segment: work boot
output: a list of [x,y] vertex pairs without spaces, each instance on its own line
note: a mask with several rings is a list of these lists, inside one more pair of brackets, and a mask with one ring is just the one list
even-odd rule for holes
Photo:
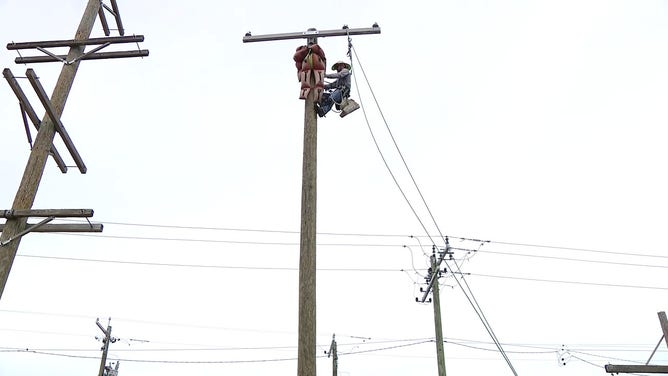
[[325,115],[324,110],[317,104],[319,103],[315,103],[314,107],[316,112],[319,117],[324,117]]
[[341,102],[336,104],[336,109],[339,110],[340,110],[346,107],[348,103],[348,98],[346,98],[344,97]]
[[340,117],[342,117],[342,118],[360,108],[359,104],[357,104],[354,100],[350,99],[348,99],[348,104],[343,109],[341,112]]

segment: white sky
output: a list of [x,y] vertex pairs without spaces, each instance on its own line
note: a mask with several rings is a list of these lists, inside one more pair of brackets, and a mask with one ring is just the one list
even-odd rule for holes
[[[352,96],[365,106],[369,127],[361,110],[341,120],[334,112],[318,122],[318,356],[323,355],[336,332],[341,375],[434,375],[436,370],[432,306],[415,302],[431,243],[385,167],[371,136],[371,129],[391,169],[430,234],[439,235],[402,164],[364,79],[363,68],[389,127],[441,231],[458,247],[480,252],[455,251],[468,283],[519,375],[604,375],[603,364],[645,363],[661,335],[656,313],[667,309],[665,238],[668,182],[665,171],[668,112],[668,4],[664,1],[546,1],[496,0],[392,2],[363,0],[332,2],[118,0],[127,34],[145,34],[149,58],[82,62],[62,119],[90,171],[84,176],[73,169],[63,176],[50,159],[34,208],[92,208],[106,230],[100,235],[29,234],[23,239],[0,305],[0,375],[92,375],[99,369],[100,344],[95,319],[112,319],[113,335],[122,339],[111,346],[109,360],[121,359],[121,376],[296,374],[297,300],[303,111],[292,55],[300,40],[242,44],[244,33],[264,34],[380,25],[382,34],[352,37],[360,62],[353,69],[359,88]],[[440,280],[447,370],[450,375],[512,374],[452,277]],[[0,0],[1,43],[73,38],[86,1]],[[30,153],[16,99],[7,84],[0,84],[0,197],[9,210]],[[320,38],[330,62],[346,58],[346,38]],[[60,64],[32,64],[49,93],[54,87]],[[27,67],[14,64],[15,52],[1,49],[0,62],[21,77]],[[331,360],[324,357],[317,362],[319,374],[330,374]],[[39,113],[43,112],[26,80],[20,81]],[[668,352],[663,344],[652,363],[666,364]],[[457,238],[489,239],[485,245]],[[155,266],[150,262],[193,266]],[[93,36],[103,36],[98,22]],[[61,140],[55,145],[68,157]]]

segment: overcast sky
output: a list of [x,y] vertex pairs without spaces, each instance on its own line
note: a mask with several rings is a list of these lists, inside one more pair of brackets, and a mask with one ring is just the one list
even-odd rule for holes
[[[476,300],[519,375],[605,375],[604,364],[644,364],[662,335],[656,313],[668,309],[667,257],[664,244],[668,219],[667,136],[668,110],[668,4],[664,1],[564,0],[350,1],[328,2],[117,0],[127,34],[144,35],[149,58],[83,61],[62,118],[89,171],[83,176],[74,168],[64,175],[50,159],[33,208],[92,208],[103,234],[29,234],[23,238],[0,304],[0,375],[96,375],[101,354],[96,318],[113,327],[109,361],[120,361],[120,376],[296,374],[300,198],[304,107],[292,58],[300,40],[243,44],[242,35],[299,32],[309,29],[367,28],[377,21],[382,34],[353,37],[353,96],[364,108],[341,120],[335,112],[318,121],[317,369],[323,375],[331,373],[331,360],[324,355],[336,333],[340,375],[435,375],[437,369],[432,305],[417,303],[433,242],[442,248],[441,234],[448,235],[464,279],[448,273],[440,281],[447,372],[452,375],[513,375],[468,300]],[[72,39],[87,1],[0,0],[0,43]],[[30,152],[17,100],[4,82],[0,86],[0,209],[10,209]],[[16,52],[1,49],[0,61],[18,77],[32,67],[49,93],[53,90],[61,64],[16,65]],[[330,63],[347,57],[347,39],[342,37],[319,39]],[[40,115],[44,112],[26,79],[19,81]],[[667,364],[668,352],[664,342],[651,364]],[[73,166],[59,137],[55,145]],[[468,284],[472,293],[465,295],[459,285]],[[92,36],[103,35],[98,21]]]

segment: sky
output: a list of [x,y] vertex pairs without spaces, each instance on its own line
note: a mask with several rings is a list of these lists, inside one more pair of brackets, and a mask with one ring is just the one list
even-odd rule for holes
[[[485,317],[518,375],[604,375],[604,364],[645,364],[662,335],[656,313],[667,309],[665,234],[668,223],[667,133],[668,113],[668,5],[665,1],[597,0],[341,1],[337,2],[117,0],[127,35],[144,35],[147,58],[83,61],[61,118],[89,170],[83,175],[73,168],[65,175],[49,159],[33,208],[91,208],[96,212],[91,221],[105,225],[103,234],[28,234],[23,238],[0,303],[0,375],[91,375],[98,371],[101,354],[97,318],[118,340],[110,346],[108,361],[120,361],[119,376],[296,374],[300,206],[304,106],[292,57],[301,40],[242,44],[243,36],[331,29],[381,27],[381,34],[353,36],[353,98],[364,107],[343,119],[333,112],[318,120],[317,287],[317,373],[331,374],[332,360],[325,354],[336,334],[340,375],[434,375],[437,371],[433,305],[418,303],[433,245],[442,248],[447,235],[454,254],[439,282],[448,375],[514,374],[480,319]],[[0,35],[3,43],[72,38],[87,1],[0,0]],[[16,99],[8,85],[0,84],[0,209],[10,209],[30,152]],[[59,63],[16,65],[16,52],[0,49],[0,63],[19,77],[32,67],[50,94],[62,67]],[[348,60],[346,37],[318,39],[329,61]],[[39,114],[44,112],[26,80],[18,80]],[[667,364],[668,350],[663,342],[650,364]],[[70,166],[74,164],[58,136],[55,144]],[[97,21],[92,36],[104,35]]]

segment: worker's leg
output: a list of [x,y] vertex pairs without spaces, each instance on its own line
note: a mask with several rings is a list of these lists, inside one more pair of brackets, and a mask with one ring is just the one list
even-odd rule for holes
[[334,104],[334,102],[331,95],[333,93],[326,92],[322,94],[322,98],[319,104],[318,105],[318,115],[321,117],[325,116],[331,109],[331,108]]

